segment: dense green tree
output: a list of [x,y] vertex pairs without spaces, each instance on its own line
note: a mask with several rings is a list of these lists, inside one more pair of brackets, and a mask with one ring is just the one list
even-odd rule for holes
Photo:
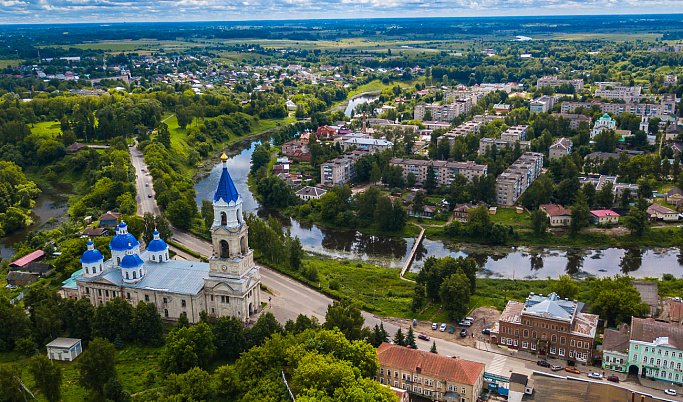
[[92,326],[94,336],[105,338],[113,342],[116,337],[119,336],[124,339],[132,339],[131,326],[133,318],[133,306],[121,297],[115,297],[108,302],[97,307]]
[[632,206],[629,211],[627,215],[623,219],[623,224],[626,228],[630,230],[633,235],[640,237],[648,230],[649,226],[649,215],[646,211],[637,206]]
[[568,275],[561,275],[557,281],[552,282],[552,291],[556,293],[562,299],[566,298],[572,300],[574,300],[578,295],[580,288],[578,284]]
[[438,354],[437,348],[434,340],[433,343],[433,344],[430,349],[430,353],[437,354]]
[[609,277],[602,278],[591,281],[590,287],[591,313],[598,314],[601,318],[605,320],[607,326],[611,327],[623,322],[630,322],[631,317],[642,317],[649,313],[650,309],[649,306],[641,301],[640,293],[631,285],[631,278],[617,275],[614,279]]
[[29,397],[27,390],[22,382],[21,375],[22,370],[18,365],[10,364],[0,365],[0,389],[2,389],[2,394],[0,397],[3,402],[16,402],[27,401]]
[[206,230],[210,229],[213,223],[214,217],[213,205],[211,201],[207,200],[202,200],[201,213],[202,218],[204,221]]
[[462,319],[467,314],[470,297],[470,285],[469,280],[464,273],[456,273],[444,279],[440,287],[440,296],[443,308],[451,319]]
[[61,400],[62,371],[60,366],[55,364],[45,355],[39,355],[32,358],[29,363],[29,373],[33,376],[35,383],[38,388],[48,401],[52,402],[56,402]]
[[605,182],[602,187],[596,194],[596,200],[599,206],[603,208],[607,209],[611,208],[613,203],[614,197],[613,184],[609,181]]
[[206,367],[214,356],[216,349],[214,345],[214,337],[210,327],[205,323],[199,323],[191,328],[181,328],[170,333],[166,342],[166,346],[161,359],[161,365],[164,372],[169,373],[184,373],[194,367]]
[[180,374],[170,373],[166,381],[168,394],[177,398],[176,400],[189,401],[199,401],[210,400],[213,389],[211,385],[211,376],[205,371],[198,367],[194,367],[185,373]]
[[145,345],[158,346],[163,344],[163,324],[158,310],[153,303],[147,303],[140,301],[135,308],[131,324],[134,335],[137,341]]
[[79,299],[66,299],[62,305],[62,310],[64,325],[69,337],[81,339],[85,346],[91,338],[92,340],[92,326],[95,314],[95,308],[87,298]]
[[578,233],[580,230],[588,225],[590,221],[590,211],[587,203],[586,198],[580,190],[577,195],[576,200],[574,204],[571,208],[572,214],[571,212],[572,217],[570,225],[570,232],[574,234]]
[[117,374],[115,366],[116,362],[116,351],[113,344],[105,339],[101,338],[95,338],[89,345],[79,358],[77,364],[80,374],[79,382],[82,387],[101,395],[104,393],[104,387],[110,378],[115,378]]
[[107,402],[130,402],[132,399],[130,393],[126,391],[122,383],[116,377],[112,377],[106,382],[104,389],[104,397]]
[[548,226],[548,218],[546,213],[539,209],[535,209],[530,215],[531,218],[533,231],[536,236],[540,236],[545,234],[547,230]]
[[412,326],[409,326],[408,332],[405,339],[405,345],[410,347],[417,350],[417,346],[415,337],[414,332]]
[[214,344],[216,349],[216,353],[218,357],[226,359],[234,359],[238,357],[240,353],[246,350],[247,344],[245,331],[242,322],[235,317],[222,316],[211,326],[214,337]]
[[425,189],[429,194],[433,193],[436,188],[437,183],[436,180],[436,176],[435,171],[433,165],[429,165],[427,168],[426,179],[425,177],[424,187]]
[[421,191],[418,191],[415,195],[413,201],[412,207],[413,211],[416,216],[420,217],[423,212],[424,212],[424,208],[427,202],[427,197],[425,193]]
[[14,305],[4,298],[0,298],[0,320],[3,324],[0,327],[0,351],[6,352],[14,349],[15,344],[18,340],[27,338],[30,333],[31,322],[23,309],[19,306]]
[[402,332],[402,330],[400,327],[396,332],[393,339],[393,343],[400,346],[405,346],[405,337]]
[[325,318],[325,322],[322,328],[331,329],[338,328],[348,340],[357,340],[362,338],[362,330],[365,320],[362,315],[359,305],[347,298],[340,300],[336,300],[328,307]]

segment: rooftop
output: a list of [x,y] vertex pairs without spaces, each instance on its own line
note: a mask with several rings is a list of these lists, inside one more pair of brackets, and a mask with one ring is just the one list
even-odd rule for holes
[[619,217],[620,215],[610,209],[607,209],[603,210],[594,210],[590,211],[591,214],[597,217]]
[[683,350],[683,327],[679,325],[655,321],[653,318],[643,319],[633,317],[631,323],[631,340],[652,343],[661,338],[668,338],[667,343],[678,350]]
[[461,384],[474,385],[483,373],[485,368],[484,364],[474,362],[466,360],[450,358],[445,356],[417,350],[387,343],[382,343],[377,350],[378,358],[380,365],[409,372],[420,373],[427,376],[455,382]]
[[11,266],[15,266],[20,267],[26,266],[29,263],[37,260],[43,257],[44,257],[45,253],[41,250],[37,250],[33,252],[10,263]]
[[81,341],[81,339],[69,338],[57,338],[52,341],[45,346],[47,347],[66,348],[70,348],[75,345]]
[[541,205],[538,207],[542,209],[550,216],[562,216],[571,215],[571,210],[565,208],[561,205],[555,204],[543,204],[545,205]]
[[603,343],[603,351],[610,351],[626,353],[628,350],[630,342],[630,335],[627,327],[620,330],[610,329],[605,329]]

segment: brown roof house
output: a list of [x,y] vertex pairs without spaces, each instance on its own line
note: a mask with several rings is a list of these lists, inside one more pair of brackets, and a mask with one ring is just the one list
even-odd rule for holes
[[665,197],[666,203],[673,205],[677,205],[682,199],[683,201],[683,192],[680,188],[676,187],[673,188],[666,193],[665,192]]
[[659,220],[667,222],[677,221],[679,219],[678,212],[663,206],[659,204],[653,203],[648,207],[646,211],[649,215],[651,221],[657,221]]
[[556,204],[545,204],[538,207],[549,217],[550,225],[554,227],[559,226],[568,226],[571,222],[571,210],[567,209],[560,205]]
[[628,353],[630,341],[630,334],[628,324],[621,324],[615,329],[605,329],[602,348],[603,350],[603,357],[602,368],[622,372],[627,372],[628,368]]
[[10,271],[6,276],[6,280],[8,285],[15,287],[22,286],[20,287],[27,286],[37,281],[39,275],[35,274],[26,272],[14,271]]
[[411,393],[433,401],[462,402],[476,402],[484,385],[484,364],[461,359],[451,358],[441,355],[426,352],[387,343],[382,343],[377,350],[378,359],[380,367],[378,375],[375,377],[380,383],[407,390]]

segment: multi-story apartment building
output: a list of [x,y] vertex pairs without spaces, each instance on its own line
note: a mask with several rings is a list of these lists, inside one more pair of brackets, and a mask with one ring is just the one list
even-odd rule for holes
[[541,173],[543,165],[543,153],[526,152],[497,178],[496,185],[496,201],[499,206],[512,206],[521,196],[524,192]]
[[675,94],[664,94],[660,103],[605,103],[593,101],[594,102],[562,102],[561,107],[561,114],[570,113],[581,107],[589,109],[595,106],[599,107],[602,113],[609,113],[615,115],[619,115],[625,113],[630,113],[642,117],[659,116],[671,114],[675,109]]
[[557,294],[553,293],[545,297],[531,293],[524,302],[510,301],[491,331],[491,342],[513,349],[536,353],[542,356],[547,356],[590,364],[593,360],[593,351],[599,316],[591,314],[582,313],[583,303],[560,298]]
[[584,84],[583,79],[569,79],[571,80],[558,79],[557,76],[545,76],[538,79],[537,82],[537,87],[539,88],[547,86],[557,87],[563,84],[569,84],[574,86],[575,92],[578,93],[582,91]]
[[623,100],[627,102],[635,102],[639,101],[645,97],[641,92],[642,88],[639,86],[632,87],[624,86],[620,86],[600,85],[599,89],[595,91],[594,96],[609,99],[619,99]]
[[481,138],[478,153],[483,156],[491,146],[495,144],[498,150],[502,149],[506,147],[514,148],[516,142],[519,142],[520,147],[521,151],[527,149],[530,145],[530,141],[516,141],[499,139],[491,138]]
[[465,98],[461,99],[456,99],[449,103],[441,105],[435,103],[433,104],[426,104],[416,105],[414,109],[414,118],[422,122],[427,111],[429,111],[432,117],[431,121],[452,121],[457,116],[461,114],[467,114],[471,110],[472,104],[472,100],[469,98]]
[[444,97],[445,102],[450,103],[458,99],[470,99],[472,104],[477,104],[479,100],[485,96],[486,92],[482,91],[462,90],[450,90],[445,92]]
[[476,402],[484,385],[484,364],[426,352],[387,343],[382,343],[377,350],[379,366],[379,371],[375,379],[382,384],[405,390],[412,394],[428,400],[442,402]]
[[355,161],[363,155],[367,155],[374,152],[367,149],[357,149],[349,153],[338,157],[321,165],[321,185],[329,187],[336,185],[342,185],[350,181],[355,176],[354,165]]
[[505,132],[501,134],[501,139],[508,141],[521,141],[526,140],[526,136],[529,126],[527,125],[514,125],[506,130]]
[[596,191],[602,190],[603,186],[608,182],[612,184],[615,200],[620,199],[626,190],[630,191],[631,195],[635,195],[639,189],[639,184],[617,183],[617,176],[600,175],[598,176],[580,176],[579,180],[581,187],[585,186],[589,181],[595,187]]
[[678,78],[676,75],[666,75],[664,79],[663,84],[665,86],[677,86]]
[[643,319],[632,317],[630,329],[628,332],[623,331],[606,330],[604,335],[603,350],[603,368],[640,375],[669,383],[683,384],[683,327],[676,323],[674,324],[656,321],[652,318]]
[[546,113],[551,112],[555,103],[555,97],[544,95],[535,99],[530,102],[530,112],[535,113],[542,113],[542,112]]
[[580,114],[575,114],[563,113],[558,115],[564,119],[569,120],[569,127],[572,129],[578,130],[581,123],[583,121],[587,122],[589,128],[592,121],[590,117]]
[[563,156],[571,154],[573,142],[569,138],[561,137],[563,138],[556,139],[553,143],[549,148],[549,157],[551,160],[560,158]]
[[473,121],[469,121],[463,123],[457,127],[452,130],[438,137],[437,142],[439,143],[444,140],[446,140],[449,142],[451,149],[454,145],[455,141],[455,137],[460,136],[465,136],[471,133],[477,134],[482,124],[481,122]]
[[476,115],[473,117],[473,121],[478,122],[485,124],[487,124],[496,120],[501,120],[505,118],[506,117],[499,115],[495,115],[485,114],[483,115]]
[[405,181],[410,172],[416,177],[416,185],[422,186],[427,178],[427,170],[429,166],[433,166],[436,179],[437,185],[450,185],[457,173],[470,180],[475,176],[487,175],[487,165],[481,165],[477,164],[472,161],[462,162],[454,162],[393,158],[389,161],[391,165],[401,166],[403,170],[403,177]]
[[343,150],[346,150],[353,146],[359,149],[366,149],[372,152],[378,151],[382,151],[393,146],[393,142],[382,139],[368,138],[357,138],[349,138],[342,142],[342,146]]

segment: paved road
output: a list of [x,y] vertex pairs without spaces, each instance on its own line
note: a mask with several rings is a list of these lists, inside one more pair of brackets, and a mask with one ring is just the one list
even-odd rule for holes
[[152,176],[149,174],[146,163],[145,164],[142,152],[137,149],[137,144],[129,149],[131,160],[136,172],[136,178],[135,182],[137,193],[136,201],[138,208],[138,215],[142,216],[145,212],[149,212],[156,216],[161,214],[154,197],[153,182]]

